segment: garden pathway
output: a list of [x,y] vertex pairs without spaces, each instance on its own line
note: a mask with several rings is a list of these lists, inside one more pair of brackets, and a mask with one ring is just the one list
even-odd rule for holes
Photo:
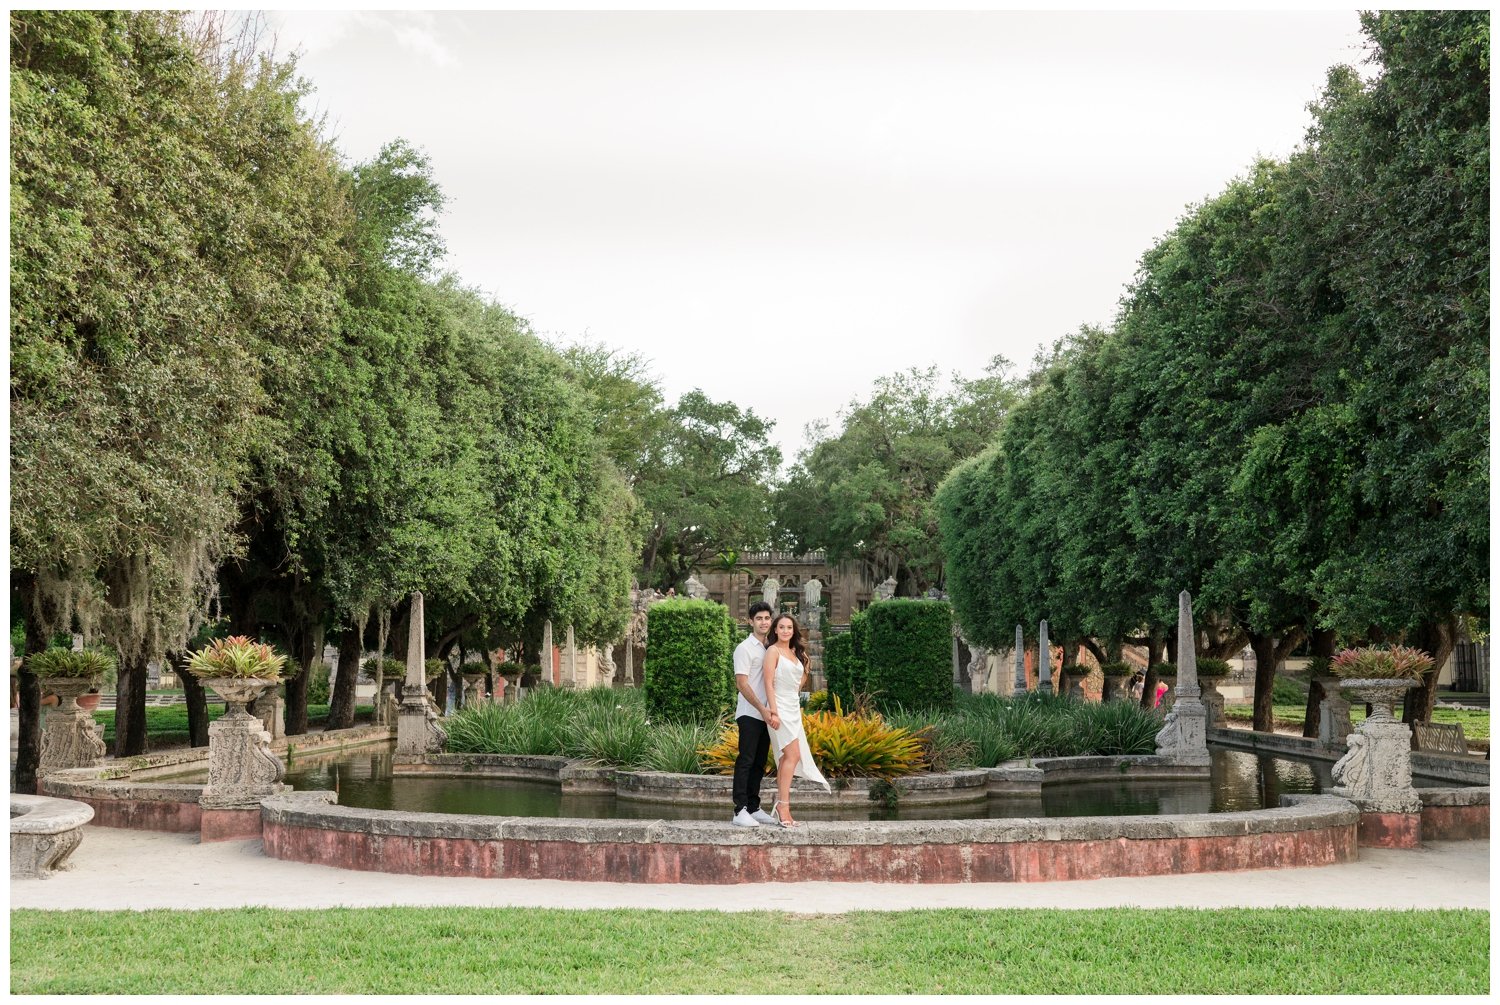
[[811,913],[928,908],[1274,907],[1291,906],[1350,908],[1489,908],[1489,841],[1442,842],[1414,851],[1361,849],[1359,862],[1316,868],[1040,883],[945,884],[864,884],[817,882],[768,886],[659,885],[421,877],[362,872],[264,858],[258,840],[199,844],[196,835],[147,832],[89,826],[70,870],[47,880],[14,880],[11,886],[11,908],[190,909],[254,906],[313,908],[343,906],[432,905],[732,910],[769,909]]

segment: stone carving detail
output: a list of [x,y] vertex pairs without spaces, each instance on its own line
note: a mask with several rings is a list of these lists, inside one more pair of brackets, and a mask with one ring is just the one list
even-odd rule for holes
[[987,650],[981,647],[969,645],[970,653],[970,658],[967,668],[970,681],[971,694],[983,693],[988,689],[989,667],[989,654]]
[[1340,678],[1330,676],[1318,678],[1324,689],[1324,698],[1320,705],[1319,720],[1319,740],[1322,745],[1329,748],[1336,748],[1344,745],[1353,730],[1349,702],[1342,696]]
[[93,767],[101,764],[106,753],[105,745],[95,729],[92,714],[78,707],[75,699],[88,690],[93,682],[83,677],[54,677],[46,681],[46,688],[59,696],[59,705],[47,716],[46,729],[42,734],[38,776],[70,768]]
[[271,738],[259,719],[248,712],[245,706],[275,685],[274,681],[253,679],[211,678],[202,682],[225,700],[228,710],[225,715],[209,724],[209,780],[199,800],[200,805],[207,808],[251,808],[264,798],[284,791],[287,787],[279,783],[285,774],[282,762],[270,750]]
[[875,592],[879,601],[887,601],[893,599],[897,586],[896,581],[894,577],[889,577],[875,587]]
[[810,616],[820,607],[823,585],[819,579],[812,577],[803,586],[804,606]]
[[762,600],[771,606],[773,613],[780,611],[779,593],[780,589],[780,581],[774,576],[768,576],[764,581],[762,588]]
[[690,599],[699,600],[706,600],[709,596],[709,590],[703,583],[694,576],[690,576],[685,585],[684,590]]
[[[440,752],[446,740],[446,733],[439,724],[439,716],[433,703],[429,701],[426,687],[424,607],[423,594],[419,591],[412,591],[410,603],[410,623],[408,634],[407,669],[397,722],[397,755],[418,756],[431,752]],[[544,659],[550,660],[550,653],[544,653]]]
[[1163,727],[1156,735],[1155,740],[1158,753],[1181,747],[1183,743],[1183,734],[1178,718],[1178,712],[1174,709],[1166,714]]
[[1029,689],[1024,664],[1025,648],[1023,628],[1018,624],[1015,631],[1015,642],[1013,651],[1014,667],[1014,693],[1019,694],[1024,693]]

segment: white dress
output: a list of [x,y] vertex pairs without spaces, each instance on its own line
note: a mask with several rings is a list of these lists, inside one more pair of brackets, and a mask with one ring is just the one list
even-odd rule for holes
[[776,760],[779,762],[782,750],[794,741],[800,741],[800,756],[794,774],[821,785],[831,793],[831,787],[818,768],[812,757],[802,723],[799,687],[805,669],[795,657],[781,654],[774,670],[775,707],[781,722],[781,728],[770,730]]

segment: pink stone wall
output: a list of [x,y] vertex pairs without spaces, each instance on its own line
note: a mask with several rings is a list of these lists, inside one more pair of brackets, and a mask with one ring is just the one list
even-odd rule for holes
[[252,809],[202,809],[199,832],[201,843],[262,837],[262,815],[259,806]]
[[1358,828],[1358,839],[1360,846],[1410,849],[1420,847],[1423,835],[1423,814],[1383,813],[1363,812],[1360,817]]
[[1488,804],[1468,806],[1426,806],[1421,813],[1421,834],[1423,839],[1429,841],[1460,840],[1487,840],[1490,835],[1490,817]]
[[196,802],[179,802],[152,800],[102,799],[70,795],[65,798],[85,803],[96,811],[90,825],[152,831],[187,833],[200,831],[200,808]]
[[1351,824],[1298,832],[1188,838],[1132,839],[903,845],[740,845],[417,838],[266,823],[263,848],[269,857],[361,870],[426,875],[458,875],[482,878],[543,878],[585,881],[718,884],[805,881],[811,878],[855,882],[1030,882],[1335,864],[1357,858],[1357,829]]

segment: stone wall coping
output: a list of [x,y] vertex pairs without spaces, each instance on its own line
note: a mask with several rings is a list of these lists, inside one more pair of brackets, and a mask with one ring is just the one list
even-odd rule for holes
[[[1332,764],[1344,755],[1344,746],[1333,749],[1325,748],[1317,739],[1212,726],[1208,732],[1209,743],[1236,749],[1270,754],[1289,753],[1301,758],[1322,760]],[[1413,771],[1419,777],[1466,785],[1487,785],[1489,780],[1489,763],[1481,758],[1437,754],[1415,751],[1410,754]]]
[[1333,796],[1289,797],[1279,808],[1225,813],[1142,816],[983,819],[954,821],[806,821],[797,829],[735,827],[726,821],[618,820],[496,817],[364,809],[334,805],[309,806],[306,801],[277,796],[261,801],[265,823],[280,826],[363,833],[379,836],[490,841],[507,840],[637,844],[704,844],[742,846],[902,845],[1065,841],[1134,840],[1231,836],[1293,832],[1358,824],[1359,810],[1352,802]]
[[[202,794],[205,784],[139,781],[132,779],[102,779],[85,769],[77,771],[61,772],[48,775],[42,783],[49,793],[57,796],[93,799],[128,800],[151,802],[197,802]],[[64,777],[69,775],[83,777]]]
[[10,797],[10,830],[12,834],[39,835],[52,835],[66,832],[87,824],[94,816],[94,809],[85,803],[63,798],[12,793]]
[[1431,806],[1467,806],[1490,805],[1490,790],[1488,786],[1480,787],[1434,788],[1421,788],[1416,790],[1422,801],[1424,807]]

